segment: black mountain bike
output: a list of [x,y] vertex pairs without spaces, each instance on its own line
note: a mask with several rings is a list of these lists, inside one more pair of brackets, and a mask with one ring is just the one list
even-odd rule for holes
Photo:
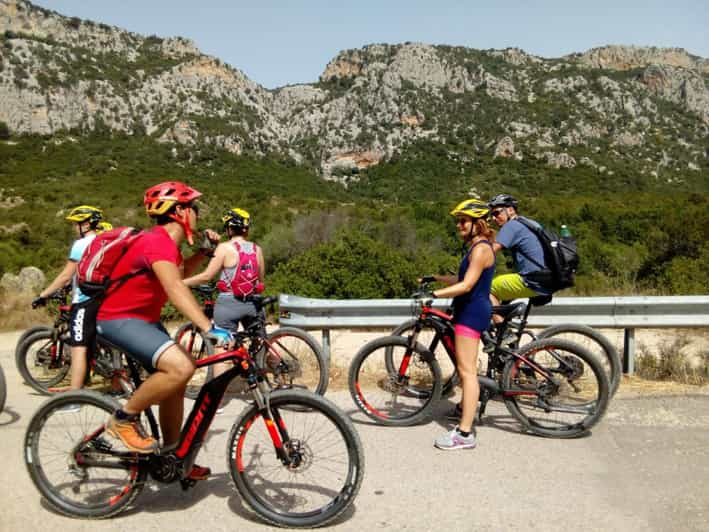
[[[58,308],[59,314],[52,327],[39,326],[29,329],[16,347],[15,356],[16,366],[25,383],[40,393],[47,394],[64,391],[68,383],[68,377],[71,365],[71,349],[68,344],[69,334],[70,305],[60,303]],[[121,350],[98,336],[95,348],[87,351],[87,374],[84,380],[85,384],[92,384],[94,376],[102,378],[114,393],[121,394],[122,390],[118,379],[127,372],[127,359]],[[64,297],[58,293],[50,297],[62,302]]]
[[[25,330],[19,337],[16,343],[15,351],[16,357],[19,348],[23,341],[30,335],[39,331],[46,331],[57,327],[61,322],[68,323],[68,312],[70,308],[70,301],[69,297],[71,293],[71,284],[58,290],[46,298],[50,305],[50,310],[57,310],[58,316],[53,326],[45,325],[38,325],[32,326]],[[64,317],[61,313],[65,313]]]
[[[150,477],[162,483],[180,482],[185,490],[196,482],[187,478],[220,402],[230,382],[237,377],[245,377],[253,400],[235,421],[228,438],[227,465],[237,491],[261,518],[279,526],[294,527],[316,527],[333,520],[349,507],[359,490],[363,476],[364,462],[361,442],[349,418],[329,400],[305,390],[285,389],[271,390],[244,346],[213,356],[211,343],[206,343],[209,356],[196,361],[198,368],[224,361],[234,362],[234,367],[204,385],[182,429],[180,440],[175,446],[150,454],[132,453],[105,432],[107,420],[119,405],[114,399],[86,390],[58,394],[43,404],[30,421],[25,440],[25,463],[34,484],[52,507],[66,515],[85,518],[104,518],[120,513],[134,500]],[[66,405],[72,405],[79,412],[66,412]]]
[[[265,309],[279,300],[276,296],[265,297],[257,295],[251,298],[258,312],[256,317],[246,326],[245,330],[234,332],[237,345],[245,345],[257,366],[265,372],[269,382],[274,387],[294,387],[307,389],[323,396],[327,390],[329,375],[329,363],[320,345],[314,337],[305,331],[294,327],[281,327],[270,333],[266,329],[267,323]],[[174,339],[197,361],[207,355],[201,335],[190,321],[177,328]],[[194,399],[204,383],[213,378],[213,366],[199,368],[185,390],[186,397]],[[213,285],[201,285],[193,289],[199,298],[203,300],[203,310],[210,319],[213,315],[215,302],[212,298],[214,290]]]
[[[480,376],[480,401],[477,417],[482,420],[488,401],[495,396],[501,396],[509,412],[529,431],[546,437],[569,438],[584,434],[599,421],[605,413],[610,397],[607,377],[596,357],[579,345],[567,340],[552,337],[534,341],[515,349],[498,343],[488,355],[486,369]],[[431,307],[432,300],[418,300],[414,304],[418,317],[412,333],[408,337],[388,336],[373,340],[361,348],[351,363],[348,379],[351,396],[360,411],[379,424],[400,426],[422,422],[430,416],[434,405],[441,396],[445,385],[454,386],[452,375],[445,383],[436,357],[437,353],[417,341],[421,330],[434,330],[434,341],[441,346],[455,368],[454,330],[449,315]],[[494,308],[504,319],[499,332],[504,334],[505,325],[520,315],[520,305],[508,305]]]
[[[522,343],[551,337],[570,340],[582,346],[595,355],[606,373],[609,381],[609,390],[611,399],[618,389],[622,374],[622,361],[616,349],[606,336],[590,327],[582,324],[566,323],[549,326],[536,334],[527,328],[529,314],[533,307],[545,305],[551,301],[551,296],[530,297],[526,303],[514,303],[515,308],[507,307],[509,319],[498,327],[493,322],[481,337],[485,351],[493,351],[496,345],[503,343],[513,350],[519,347]],[[434,353],[438,349],[444,354],[443,346],[437,337],[435,328],[425,322],[417,340]],[[438,356],[444,377],[443,395],[450,394],[458,380],[454,365],[447,363],[446,358]],[[401,324],[392,331],[391,336],[408,336],[414,331],[418,318],[414,318]],[[426,286],[434,280],[430,277],[425,277],[426,282],[422,286]],[[450,312],[446,312],[451,317]]]

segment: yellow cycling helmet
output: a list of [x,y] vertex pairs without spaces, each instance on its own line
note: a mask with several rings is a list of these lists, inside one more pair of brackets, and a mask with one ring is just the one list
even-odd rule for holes
[[89,222],[92,228],[96,228],[97,224],[102,220],[103,216],[102,210],[96,207],[87,205],[81,205],[72,209],[65,219],[72,222],[78,223]]
[[250,215],[246,210],[239,208],[232,208],[224,213],[222,217],[222,221],[225,227],[231,228],[237,231],[243,231],[249,229],[250,225]]
[[111,223],[104,221],[102,221],[98,223],[96,228],[97,232],[104,232],[113,229],[113,227]]
[[474,219],[483,218],[488,216],[490,209],[486,203],[477,199],[468,199],[459,203],[454,209],[450,211],[450,214],[454,216],[459,215],[466,215]]

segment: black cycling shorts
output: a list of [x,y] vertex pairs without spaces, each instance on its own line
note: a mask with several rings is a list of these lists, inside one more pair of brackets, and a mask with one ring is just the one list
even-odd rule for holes
[[70,334],[69,345],[74,346],[82,346],[86,347],[93,346],[96,338],[96,319],[100,304],[100,302],[94,299],[89,299],[82,302],[72,304],[70,314]]

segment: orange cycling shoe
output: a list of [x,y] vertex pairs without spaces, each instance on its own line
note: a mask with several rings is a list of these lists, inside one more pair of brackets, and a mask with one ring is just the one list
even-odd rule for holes
[[142,425],[136,419],[118,420],[114,414],[106,424],[106,432],[110,435],[118,439],[131,451],[139,453],[148,454],[155,452],[158,447],[158,441],[151,436],[146,435]]

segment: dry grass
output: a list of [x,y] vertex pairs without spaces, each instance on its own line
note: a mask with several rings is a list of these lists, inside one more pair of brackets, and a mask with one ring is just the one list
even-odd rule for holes
[[0,294],[0,330],[22,330],[34,325],[51,325],[53,320],[46,308],[31,309],[32,296],[28,294],[14,293],[8,293],[3,290]]
[[636,374],[642,378],[654,381],[674,381],[682,384],[697,385],[703,385],[709,383],[709,348],[703,347],[694,354],[690,354],[686,349],[690,342],[686,335],[677,335],[674,339],[660,342],[654,349],[650,349],[643,345],[639,346],[639,353],[636,358]]

